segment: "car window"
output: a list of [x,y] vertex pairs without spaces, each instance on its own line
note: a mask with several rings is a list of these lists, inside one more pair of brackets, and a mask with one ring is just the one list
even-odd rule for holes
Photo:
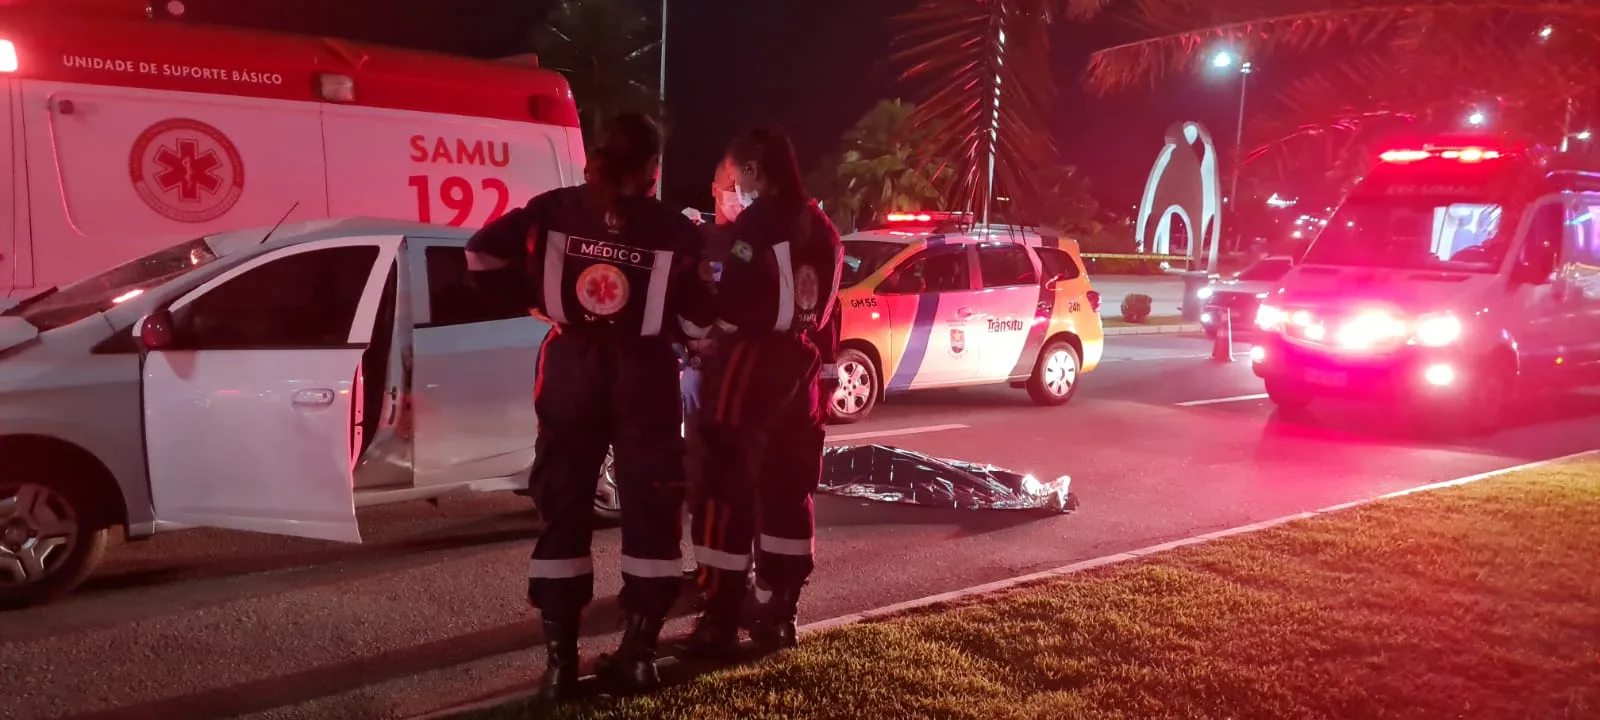
[[971,291],[970,266],[966,246],[947,246],[924,251],[901,267],[885,282],[884,292],[900,294],[912,294]]
[[480,323],[527,316],[526,312],[514,312],[493,307],[478,291],[469,284],[464,249],[450,246],[426,247],[425,256],[430,314],[427,326],[442,326]]
[[205,237],[176,245],[119,265],[109,270],[58,289],[38,294],[35,298],[6,311],[4,315],[19,315],[42,330],[49,330],[70,324],[137,297],[147,290],[169,282],[209,264],[217,259]]
[[1018,245],[1008,243],[984,244],[978,248],[979,264],[984,287],[989,288],[1038,284],[1038,276],[1025,249]]
[[905,244],[882,241],[866,241],[856,240],[843,243],[844,252],[840,282],[840,288],[845,289],[853,287],[875,272],[896,255],[905,249]]
[[347,346],[351,327],[379,250],[371,244],[330,248],[299,253],[261,264],[212,289],[176,313],[176,339],[182,347],[197,349],[285,349]]
[[1540,278],[1547,278],[1559,268],[1567,217],[1566,209],[1562,201],[1543,203],[1537,208],[1529,226],[1527,237],[1522,247],[1521,262],[1532,268]]
[[1043,270],[1043,276],[1048,279],[1067,280],[1078,278],[1081,272],[1069,253],[1055,248],[1037,248]]

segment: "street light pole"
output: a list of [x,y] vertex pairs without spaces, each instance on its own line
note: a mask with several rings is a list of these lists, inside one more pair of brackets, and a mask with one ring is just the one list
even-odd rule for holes
[[[1234,156],[1230,176],[1230,189],[1226,201],[1230,206],[1225,214],[1231,216],[1240,205],[1237,194],[1242,160],[1242,145],[1248,84],[1248,79],[1253,70],[1250,62],[1245,61],[1240,65],[1241,83],[1239,98],[1239,106],[1236,131],[1236,142],[1232,152]],[[1221,239],[1219,234],[1218,240],[1212,244],[1208,258],[1207,272],[1214,275],[1218,270]]]
[[[658,101],[660,105],[660,112],[664,120],[665,114],[666,64],[667,40],[668,0],[662,0],[661,9],[659,50],[660,60],[658,75]],[[658,162],[658,168],[656,184],[657,189],[656,193],[658,198],[664,198],[662,181],[664,162]]]

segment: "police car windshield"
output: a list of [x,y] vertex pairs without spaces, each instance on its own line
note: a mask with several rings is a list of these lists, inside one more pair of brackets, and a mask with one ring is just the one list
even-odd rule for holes
[[1287,258],[1268,258],[1260,261],[1244,269],[1237,274],[1237,279],[1243,281],[1276,281],[1282,278],[1292,268],[1292,261]]
[[1304,263],[1351,267],[1478,272],[1494,272],[1503,257],[1507,239],[1497,234],[1501,216],[1500,205],[1479,198],[1463,197],[1372,196],[1352,198],[1334,215],[1306,253]]
[[840,281],[840,288],[849,288],[855,286],[878,270],[886,263],[905,248],[904,244],[891,242],[859,240],[843,242],[844,255]]
[[61,288],[55,292],[39,296],[36,300],[14,308],[8,314],[19,315],[42,331],[68,325],[132,299],[149,289],[172,280],[216,260],[216,256],[204,238],[183,243],[125,263],[102,273]]

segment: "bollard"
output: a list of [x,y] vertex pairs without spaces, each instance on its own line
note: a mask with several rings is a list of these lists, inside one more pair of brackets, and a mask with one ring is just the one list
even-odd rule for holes
[[1222,308],[1222,314],[1221,323],[1215,336],[1213,350],[1211,359],[1216,362],[1226,363],[1234,361],[1232,342],[1232,313],[1231,308]]

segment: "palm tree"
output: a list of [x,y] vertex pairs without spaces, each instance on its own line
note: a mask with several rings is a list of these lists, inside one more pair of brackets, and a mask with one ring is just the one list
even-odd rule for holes
[[552,10],[547,22],[534,31],[534,46],[542,65],[564,74],[572,88],[586,140],[592,142],[597,138],[604,120],[622,112],[656,110],[659,103],[656,86],[659,69],[660,32],[655,20],[624,0],[561,0]]
[[914,9],[895,19],[900,28],[895,59],[904,67],[903,79],[922,85],[922,97],[909,122],[928,139],[917,161],[940,168],[935,175],[949,172],[947,199],[953,209],[970,209],[985,215],[996,196],[1012,196],[1026,212],[1031,201],[1024,193],[1037,169],[1055,162],[1056,154],[1048,123],[1055,96],[1050,57],[1050,26],[1056,20],[1090,17],[1111,0],[921,0]]
[[918,164],[914,156],[922,138],[908,122],[915,106],[897,100],[881,100],[846,133],[836,175],[842,183],[842,211],[859,222],[874,223],[889,211],[924,209],[939,200],[941,193],[936,180],[938,168]]
[[1268,4],[1245,0],[1220,0],[1205,5],[1187,0],[1127,0],[1128,20],[1149,30],[1151,38],[1100,51],[1092,57],[1086,80],[1093,90],[1111,91],[1151,82],[1174,73],[1192,71],[1198,59],[1223,46],[1257,57],[1315,52],[1331,60],[1317,70],[1295,79],[1278,98],[1278,107],[1249,125],[1250,149],[1244,161],[1273,156],[1281,165],[1306,162],[1308,153],[1346,178],[1358,177],[1370,152],[1358,152],[1378,137],[1408,126],[1423,131],[1459,129],[1472,108],[1487,109],[1498,132],[1551,145],[1569,131],[1575,113],[1595,109],[1600,83],[1594,60],[1600,56],[1600,3],[1595,0],[1301,0]]

